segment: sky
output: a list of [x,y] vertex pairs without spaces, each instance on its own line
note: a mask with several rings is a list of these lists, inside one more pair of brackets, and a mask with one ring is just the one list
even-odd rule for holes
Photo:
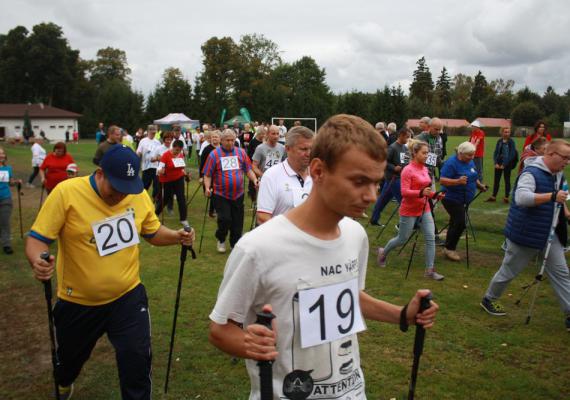
[[146,0],[0,0],[0,33],[6,33],[20,24],[31,30],[36,23],[51,22],[61,26],[71,48],[79,50],[83,59],[94,59],[98,49],[111,46],[125,51],[130,66],[133,87],[147,95],[156,85],[167,67],[178,67],[191,83],[202,68],[200,46],[211,37],[231,36],[237,43],[242,35],[254,33],[262,34],[277,44],[283,61],[293,62],[306,55],[313,57],[326,72],[326,81],[335,93],[354,90],[369,91],[400,84],[407,91],[418,59],[424,55],[435,81],[444,65],[452,76],[460,72],[474,76],[480,69],[489,80],[499,78],[515,80],[515,89],[527,86],[541,95],[550,84],[560,95],[570,88],[570,1],[564,0],[388,0],[351,1],[325,0],[252,1],[218,0],[202,1]]

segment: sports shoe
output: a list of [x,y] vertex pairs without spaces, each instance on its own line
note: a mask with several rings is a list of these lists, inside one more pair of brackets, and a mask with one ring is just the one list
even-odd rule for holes
[[217,245],[217,249],[218,253],[225,253],[226,251],[226,249],[225,242],[219,242],[218,240]]
[[29,188],[35,188],[35,185],[34,185],[30,183],[26,183],[26,187]]
[[440,281],[444,280],[444,276],[436,272],[435,268],[433,267],[426,269],[425,274],[424,272],[424,277],[430,279],[437,280],[435,281]]
[[570,332],[570,315],[566,317],[565,324],[567,331]]
[[384,248],[380,247],[379,247],[377,251],[377,262],[379,267],[386,267],[386,256],[384,250]]
[[444,247],[443,249],[443,253],[447,259],[454,261],[460,261],[461,259],[461,258],[457,252],[458,251],[452,250],[450,250]]
[[72,398],[72,397],[74,386],[73,384],[72,384],[68,386],[64,386],[58,385],[59,391],[59,400],[68,400]]
[[440,238],[439,235],[436,235],[435,238],[435,245],[438,246],[445,246],[445,241]]
[[486,201],[485,199],[485,202],[496,202],[496,197],[494,196],[489,197]]
[[14,253],[13,249],[9,246],[4,246],[3,249],[4,253],[9,255]]
[[507,204],[509,203],[509,198],[508,197],[504,197],[503,200],[504,203]]
[[370,225],[374,226],[383,227],[386,225],[382,224],[377,221],[370,221]]
[[506,315],[506,313],[503,307],[498,301],[494,301],[484,297],[481,302],[480,304],[483,309],[488,313],[491,315],[498,316],[502,316]]
[[399,224],[395,224],[395,230],[399,232]]

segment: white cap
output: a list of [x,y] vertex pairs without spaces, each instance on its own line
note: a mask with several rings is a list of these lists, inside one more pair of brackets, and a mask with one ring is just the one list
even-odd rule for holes
[[480,128],[481,126],[480,122],[477,120],[473,121],[470,125],[470,126],[475,127],[476,127]]

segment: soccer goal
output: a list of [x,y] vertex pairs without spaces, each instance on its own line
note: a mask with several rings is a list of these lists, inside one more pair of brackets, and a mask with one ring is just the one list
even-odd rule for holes
[[[271,124],[273,125],[277,125],[278,121],[281,120],[287,121],[291,121],[291,123],[287,124],[286,124],[289,130],[293,125],[294,121],[309,121],[313,127],[312,128],[315,133],[317,132],[317,119],[315,118],[302,118],[282,117],[272,117],[271,120]],[[310,128],[312,127],[310,126],[306,126]]]

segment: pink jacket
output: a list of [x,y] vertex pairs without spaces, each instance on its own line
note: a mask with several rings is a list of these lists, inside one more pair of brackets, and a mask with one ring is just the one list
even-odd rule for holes
[[[430,209],[425,197],[420,194],[423,189],[431,185],[431,179],[427,167],[412,160],[401,172],[401,189],[402,201],[400,207],[400,215],[405,216],[418,216],[422,215],[422,210],[429,211]],[[434,193],[433,194],[429,197],[433,197]]]

